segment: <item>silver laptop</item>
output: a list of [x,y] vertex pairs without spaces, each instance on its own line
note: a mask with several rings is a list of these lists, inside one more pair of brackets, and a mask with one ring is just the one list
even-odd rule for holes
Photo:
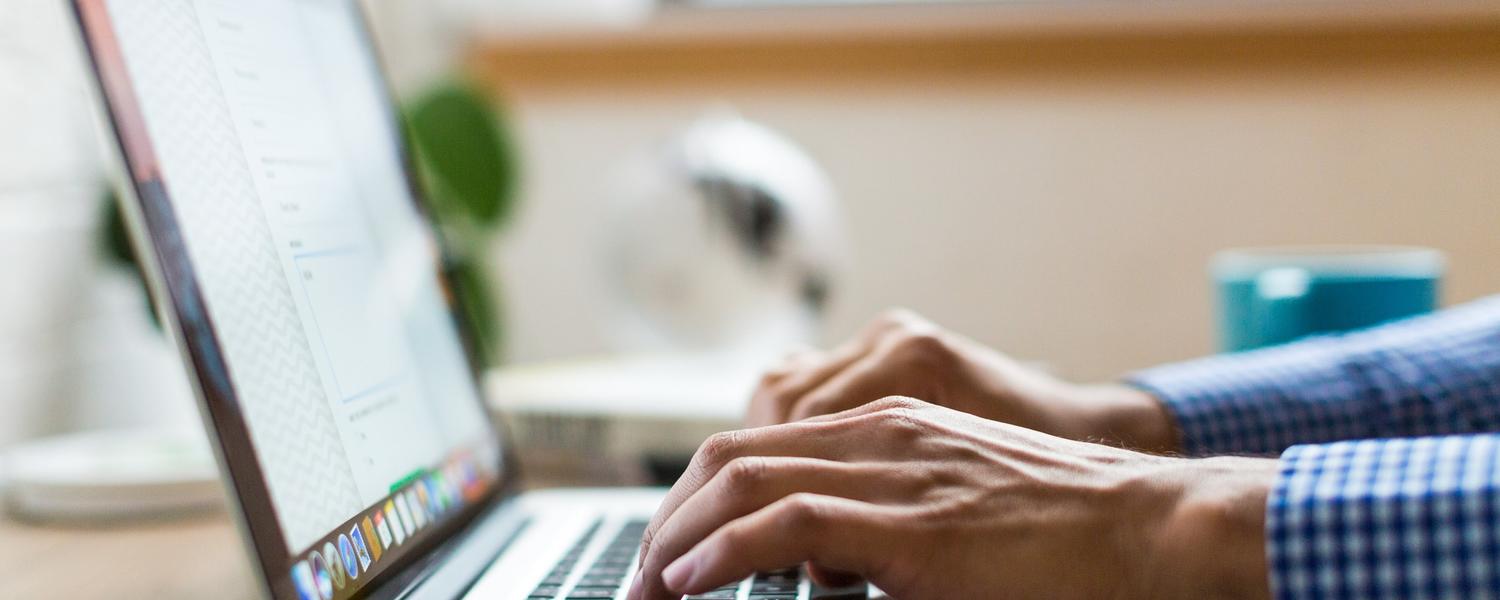
[[[524,494],[505,435],[488,417],[463,329],[455,319],[453,283],[442,277],[440,247],[417,199],[408,153],[364,22],[354,0],[71,0],[105,114],[120,152],[124,207],[166,328],[183,352],[263,591],[268,597],[328,600],[359,597],[612,598],[622,595],[634,574],[639,537],[661,497],[660,489],[562,490]],[[772,600],[809,597],[811,586],[797,571],[761,574],[704,597]]]

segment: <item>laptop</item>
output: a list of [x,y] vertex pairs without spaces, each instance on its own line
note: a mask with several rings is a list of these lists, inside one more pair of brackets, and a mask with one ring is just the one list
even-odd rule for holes
[[[444,278],[436,230],[423,212],[399,122],[356,0],[70,0],[120,162],[122,205],[164,326],[181,348],[263,595],[283,599],[412,598],[620,598],[634,576],[640,537],[664,492],[651,489],[585,489],[524,492],[506,433],[489,418],[466,333],[455,314],[453,282]],[[757,575],[700,597],[768,600],[806,598],[818,592],[798,570]]]

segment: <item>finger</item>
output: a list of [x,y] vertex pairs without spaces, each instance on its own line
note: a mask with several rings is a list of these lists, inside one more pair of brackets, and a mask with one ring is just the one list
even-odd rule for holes
[[811,417],[797,422],[803,424],[812,424],[844,421],[871,414],[900,409],[912,411],[919,411],[935,406],[921,400],[903,396],[887,396],[878,400],[849,408],[842,411]]
[[[724,524],[749,514],[796,493],[810,493],[876,503],[911,494],[920,482],[900,468],[870,463],[845,463],[816,459],[781,457],[747,457],[734,460],[718,472],[708,484],[681,504],[659,528],[642,563],[643,573],[658,572]],[[648,597],[653,597],[663,584],[658,578],[646,578],[643,585]]]
[[826,360],[827,354],[817,349],[810,347],[799,347],[791,350],[776,364],[767,369],[763,375],[759,387],[765,387],[773,385],[789,376]]
[[764,378],[761,385],[753,394],[746,421],[748,426],[755,427],[784,423],[791,404],[804,393],[836,374],[864,355],[872,346],[860,339],[842,345],[831,352],[800,364],[798,370],[781,375]]
[[811,562],[833,570],[862,575],[873,573],[892,551],[888,546],[893,536],[881,534],[876,524],[899,522],[894,511],[854,500],[811,494],[796,494],[785,498],[764,509],[725,525],[663,570],[661,575],[672,596],[700,593],[756,573]]
[[869,451],[866,444],[850,443],[855,437],[869,434],[859,428],[833,422],[807,424],[798,423],[721,433],[710,437],[697,451],[687,469],[664,498],[643,537],[641,556],[647,556],[656,533],[682,502],[694,494],[704,485],[728,462],[743,456],[786,456],[842,460],[855,458]]
[[816,416],[835,413],[866,404],[887,396],[909,394],[915,391],[907,388],[916,384],[901,380],[913,375],[892,359],[893,353],[887,344],[864,357],[797,401],[787,416],[788,420],[792,422]]
[[788,355],[782,362],[764,373],[752,394],[745,421],[747,427],[761,427],[781,423],[777,401],[779,390],[783,389],[789,379],[807,371],[821,368],[832,360],[830,353],[813,350],[800,350]]
[[776,377],[771,381],[763,380],[763,385],[752,395],[751,408],[747,415],[747,424],[753,427],[787,422],[792,404],[805,393],[817,387],[872,351],[890,332],[898,330],[913,321],[914,317],[905,312],[893,311],[869,324],[854,338],[827,354],[821,364],[805,368],[798,372]]

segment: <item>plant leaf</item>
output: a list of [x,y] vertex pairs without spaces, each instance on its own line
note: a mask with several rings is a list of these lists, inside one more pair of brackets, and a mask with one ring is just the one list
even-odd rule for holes
[[493,104],[488,98],[471,84],[459,80],[438,85],[421,96],[408,107],[408,122],[418,157],[430,178],[427,193],[435,211],[444,214],[438,218],[455,217],[489,228],[497,227],[505,222],[510,212],[517,171],[514,152]]

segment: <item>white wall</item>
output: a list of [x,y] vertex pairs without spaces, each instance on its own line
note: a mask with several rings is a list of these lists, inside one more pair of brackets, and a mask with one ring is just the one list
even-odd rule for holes
[[69,430],[140,425],[198,427],[180,363],[151,323],[139,283],[122,270],[102,268],[96,224],[103,211],[105,173],[85,78],[64,3],[53,0],[8,0],[0,4],[0,282],[0,450],[13,441]]
[[1107,48],[1076,58],[1055,43],[1047,56],[958,75],[842,76],[734,77],[646,77],[634,85],[618,73],[607,87],[576,83],[509,86],[509,99],[526,155],[526,192],[519,225],[496,249],[506,287],[512,358],[531,360],[602,351],[602,306],[595,277],[599,257],[589,236],[604,191],[597,175],[634,147],[666,135],[711,104],[723,101],[801,141],[821,160],[842,192],[858,264],[839,290],[828,339],[842,338],[884,305],[904,305],[1023,357],[1050,361],[1071,377],[1096,378],[1212,351],[1211,298],[1204,265],[1213,251],[1230,246],[1299,243],[1399,243],[1437,246],[1453,259],[1447,299],[1456,302],[1500,290],[1500,50],[1492,43],[1425,53],[1425,44],[1363,56],[1359,40],[1338,42],[1335,58],[1321,59],[1319,44],[1278,41],[1265,48],[1274,58],[1244,58],[1258,43],[1220,48],[1221,58],[1174,50],[1169,39],[1129,60],[1113,61]]

